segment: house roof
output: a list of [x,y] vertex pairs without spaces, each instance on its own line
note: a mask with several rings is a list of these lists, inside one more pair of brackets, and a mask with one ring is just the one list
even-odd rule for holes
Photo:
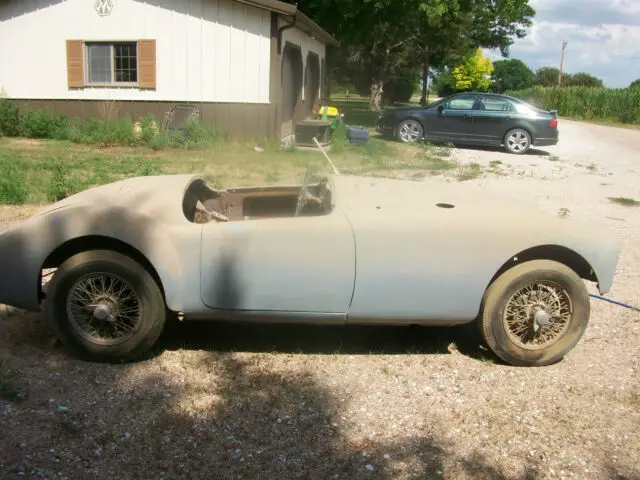
[[340,44],[336,39],[298,9],[296,5],[276,0],[234,0],[234,1],[275,12],[285,16],[290,17],[290,23],[293,23],[297,27],[306,32],[320,41],[328,45],[337,46]]

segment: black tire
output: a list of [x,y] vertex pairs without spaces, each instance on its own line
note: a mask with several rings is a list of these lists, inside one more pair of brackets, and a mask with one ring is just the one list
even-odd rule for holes
[[[546,260],[535,260],[520,264],[503,273],[486,291],[479,319],[482,335],[487,344],[495,354],[509,364],[516,366],[544,366],[553,364],[563,359],[568,352],[574,348],[585,332],[590,314],[590,299],[584,282],[573,270],[558,262]],[[514,294],[521,292],[524,287],[534,283],[541,284],[543,289],[555,289],[556,299],[569,299],[570,314],[564,328],[558,327],[560,331],[554,340],[536,350],[530,343],[528,346],[507,327],[504,314],[510,300]],[[527,321],[533,329],[533,309],[527,315]],[[550,293],[549,299],[555,299]],[[530,328],[526,333],[531,334]],[[542,322],[546,318],[541,316]]]
[[[45,314],[56,334],[66,346],[82,359],[97,362],[125,362],[137,359],[149,352],[160,336],[166,323],[166,309],[163,295],[156,281],[145,268],[129,257],[113,251],[96,250],[76,254],[64,262],[58,269],[49,284],[45,302]],[[83,329],[67,314],[67,299],[76,282],[98,272],[127,286],[133,294],[139,309],[138,319],[130,334],[121,341],[114,340],[110,345],[96,338],[92,340],[89,333],[80,331]],[[107,320],[96,320],[95,315],[87,315],[91,322],[104,322],[100,325],[108,325]]]
[[532,143],[531,135],[526,130],[519,128],[508,131],[503,140],[505,149],[508,153],[520,155],[527,153],[531,147]]
[[[424,137],[424,130],[422,126],[419,121],[409,118],[411,119],[406,119],[400,122],[396,130],[396,138],[400,141],[404,143],[414,143],[423,139]],[[406,128],[406,135],[402,134]]]

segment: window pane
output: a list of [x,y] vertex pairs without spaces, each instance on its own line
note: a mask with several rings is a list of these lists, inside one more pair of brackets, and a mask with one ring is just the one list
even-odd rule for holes
[[492,111],[507,112],[512,110],[510,102],[506,101],[506,100],[485,98],[482,102],[484,106],[484,110],[488,111]]
[[133,44],[114,44],[115,68],[115,82],[137,82],[137,46],[134,42]]
[[93,44],[87,45],[88,57],[88,69],[89,83],[107,83],[111,82],[111,47],[108,45]]
[[473,109],[473,107],[475,100],[475,96],[463,96],[465,97],[460,97],[450,100],[446,108],[453,110],[469,110]]

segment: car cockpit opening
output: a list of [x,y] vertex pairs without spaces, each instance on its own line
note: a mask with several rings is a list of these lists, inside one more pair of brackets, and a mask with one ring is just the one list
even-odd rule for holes
[[188,186],[183,199],[183,213],[188,221],[199,224],[213,222],[229,222],[273,218],[281,218],[301,216],[316,216],[330,214],[333,208],[332,193],[328,178],[322,178],[316,183],[312,183],[306,178],[303,185],[251,187],[242,187],[230,189],[215,189],[209,186],[204,178],[197,178]]

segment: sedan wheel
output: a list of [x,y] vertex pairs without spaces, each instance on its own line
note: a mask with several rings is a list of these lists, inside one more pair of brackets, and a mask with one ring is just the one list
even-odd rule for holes
[[399,124],[398,129],[398,138],[403,142],[408,143],[412,143],[421,140],[423,137],[423,129],[420,123],[413,119],[409,119],[404,121]]
[[59,267],[47,288],[45,312],[57,336],[80,357],[92,361],[112,361],[117,362],[131,360],[146,353],[158,339],[166,323],[166,313],[164,299],[156,282],[146,269],[129,257],[110,251],[91,251],[78,254],[68,259]]
[[531,145],[531,138],[528,132],[522,129],[514,129],[507,133],[504,143],[506,148],[508,152],[515,154],[522,154],[526,153],[529,149]]
[[573,270],[557,262],[545,260],[537,260],[520,264],[503,273],[489,288],[485,295],[482,314],[480,318],[483,336],[488,345],[500,358],[513,365],[532,366],[541,366],[555,363],[563,358],[578,342],[585,331],[590,313],[590,303],[587,289],[583,281]]

